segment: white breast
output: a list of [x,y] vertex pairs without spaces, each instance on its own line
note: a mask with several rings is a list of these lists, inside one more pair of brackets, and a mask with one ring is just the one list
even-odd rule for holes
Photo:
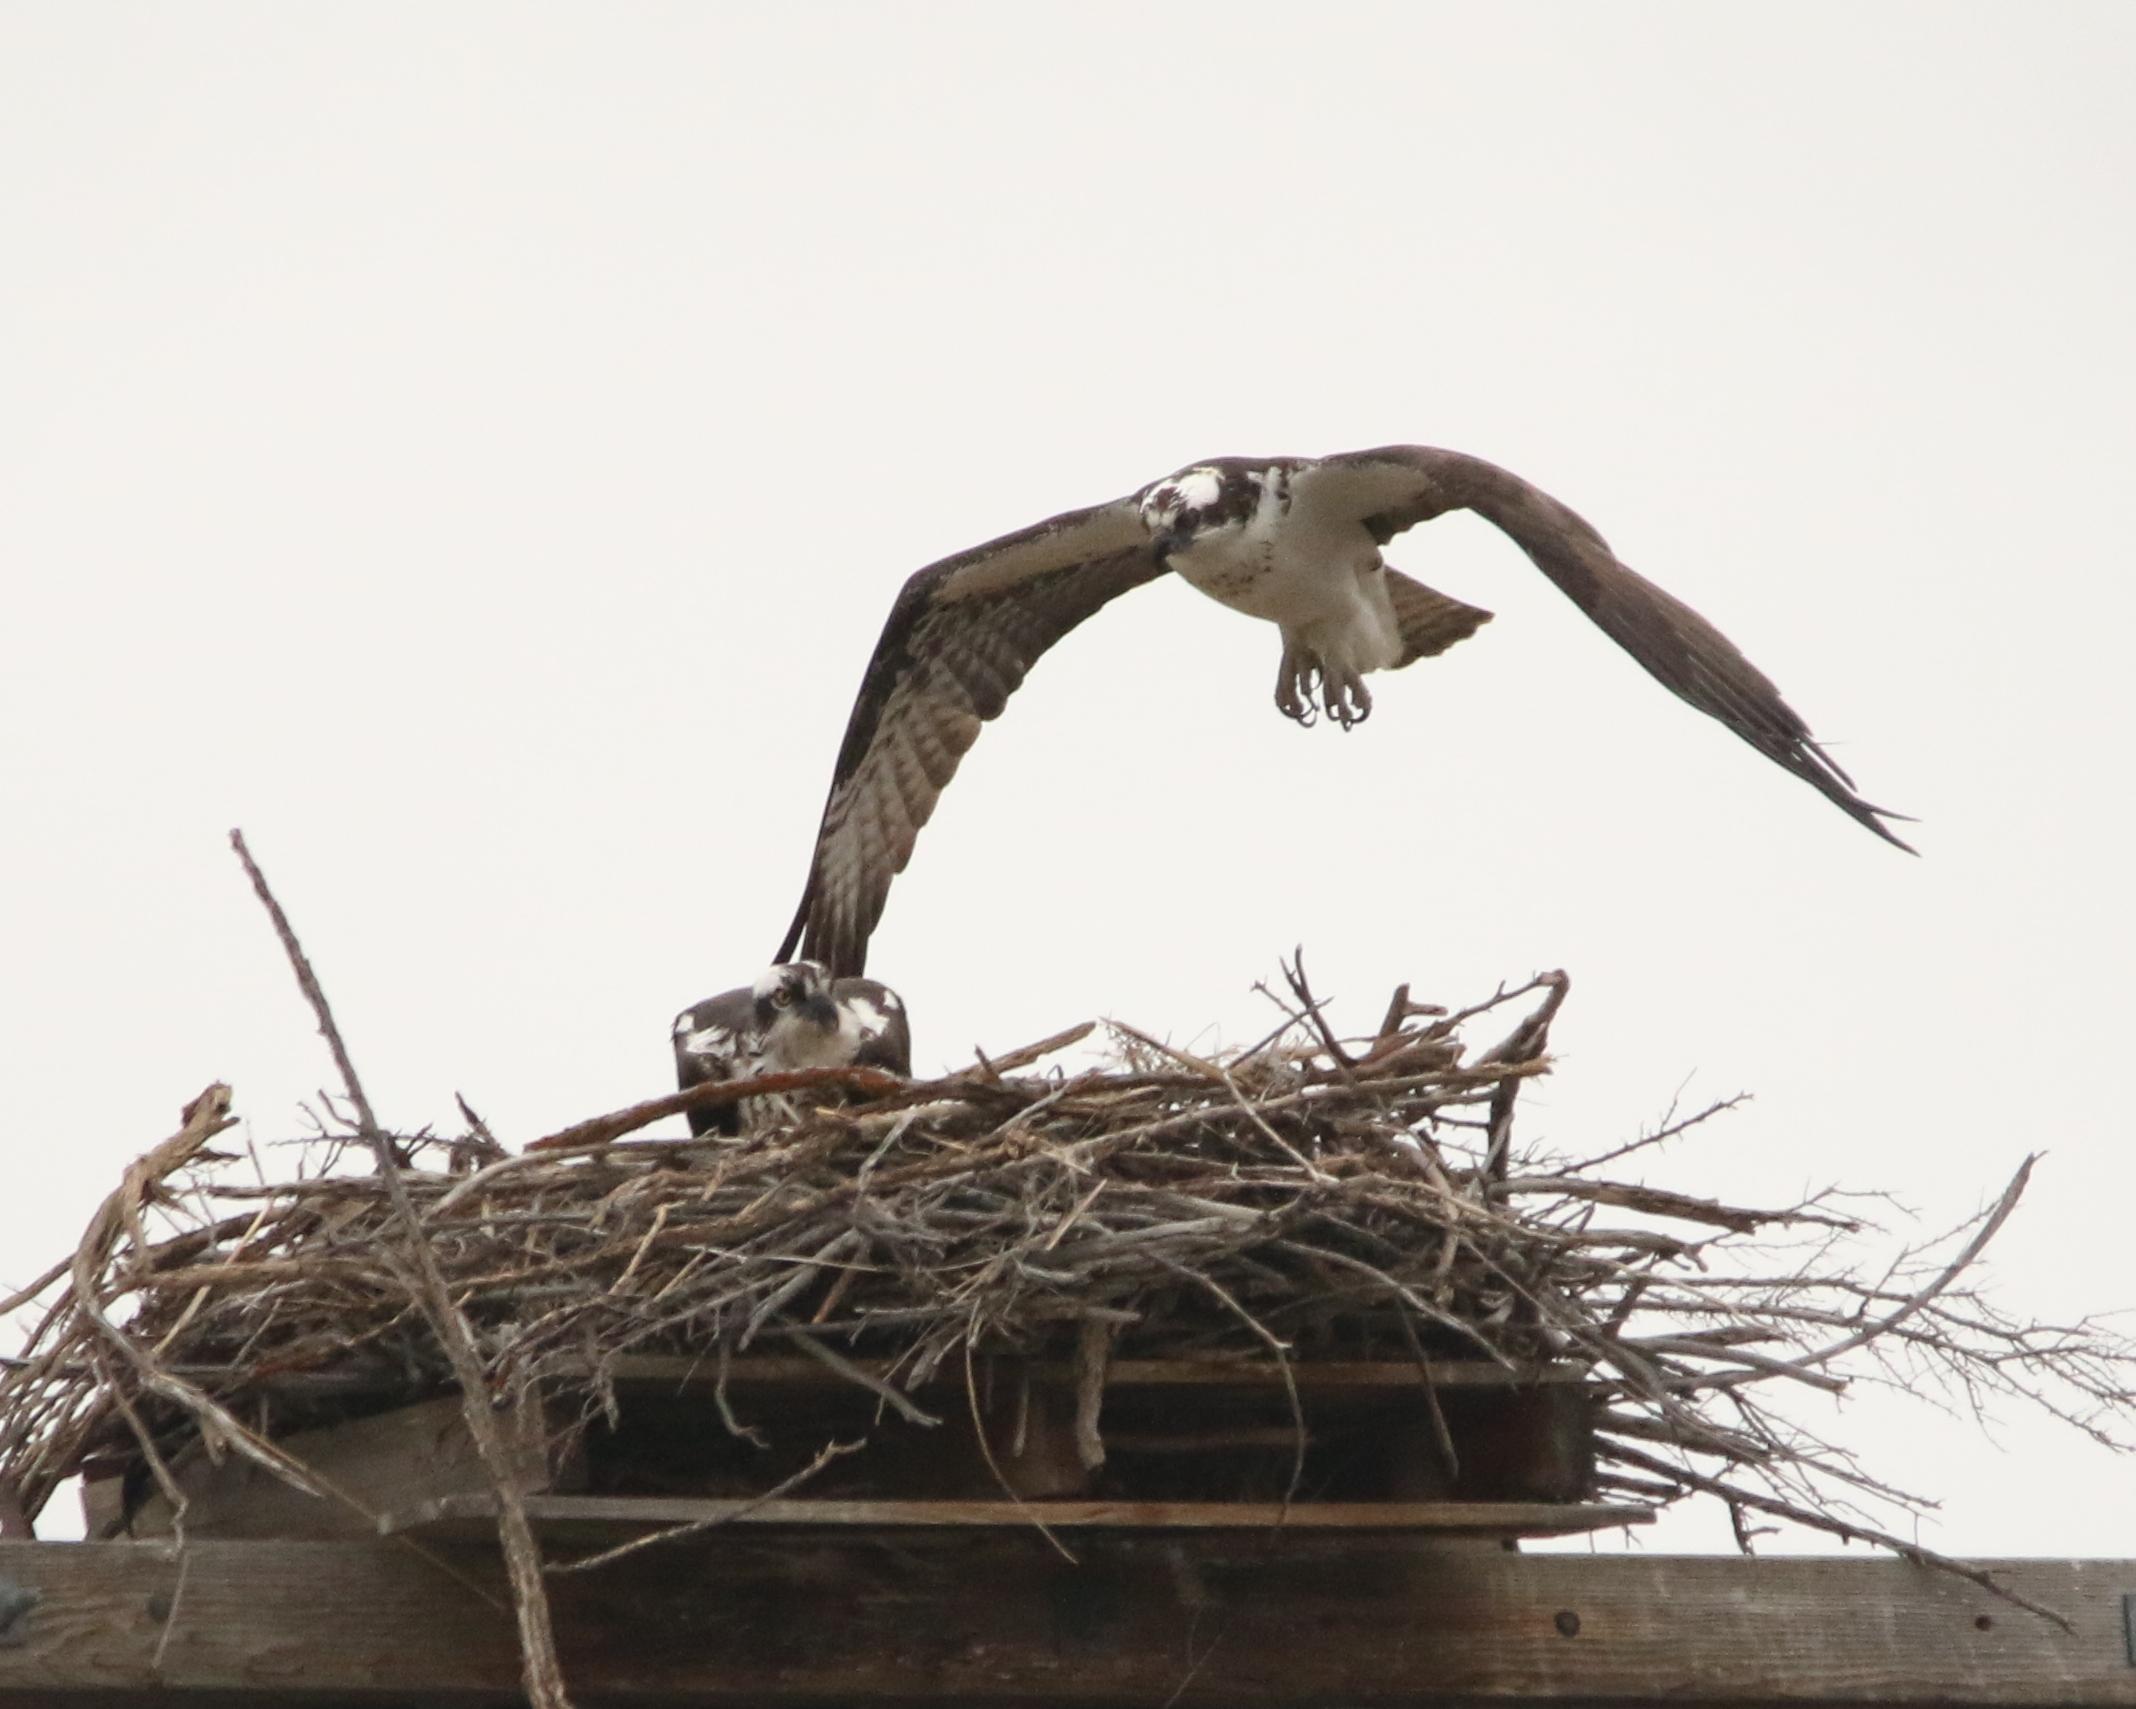
[[764,1063],[767,1068],[785,1071],[849,1065],[853,1057],[853,1047],[842,1032],[826,1032],[812,1026],[792,1025],[782,1028],[776,1025],[767,1037],[764,1052]]
[[1168,561],[1188,583],[1231,609],[1278,624],[1289,642],[1359,672],[1387,668],[1401,655],[1399,629],[1380,573],[1378,548],[1367,531],[1356,521],[1323,522],[1281,505],[1271,493],[1244,527],[1211,533],[1173,554]]

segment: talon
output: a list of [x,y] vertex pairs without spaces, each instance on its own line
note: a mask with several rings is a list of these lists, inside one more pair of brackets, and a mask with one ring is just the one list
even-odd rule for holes
[[1286,646],[1280,666],[1275,701],[1282,714],[1307,729],[1317,722],[1318,707],[1316,703],[1315,686],[1319,671],[1317,664],[1297,650]]
[[1346,731],[1365,721],[1372,710],[1371,696],[1360,675],[1345,671],[1338,676],[1330,678],[1325,700],[1329,712]]

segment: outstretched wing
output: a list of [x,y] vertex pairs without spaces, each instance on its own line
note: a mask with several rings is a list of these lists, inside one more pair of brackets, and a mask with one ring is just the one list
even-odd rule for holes
[[1806,724],[1769,680],[1715,627],[1687,605],[1618,561],[1600,534],[1572,510],[1522,479],[1482,459],[1434,447],[1395,446],[1328,457],[1293,476],[1298,503],[1360,519],[1381,544],[1414,525],[1455,509],[1473,510],[1510,536],[1559,588],[1648,672],[1687,702],[1717,720],[1887,841],[1913,852],[1883,821],[1903,817],[1862,800],[1846,773],[1816,744]]
[[790,961],[796,949],[844,977],[863,972],[869,937],[881,916],[892,880],[907,865],[920,830],[984,722],[997,716],[1041,654],[1109,601],[1163,573],[1131,501],[1122,500],[1051,519],[921,569],[905,583],[870,660],[839,752],[801,904],[774,961]]

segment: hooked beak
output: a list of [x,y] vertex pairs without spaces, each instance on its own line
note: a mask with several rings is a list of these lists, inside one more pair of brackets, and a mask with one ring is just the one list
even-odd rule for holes
[[1184,530],[1172,529],[1156,536],[1152,544],[1153,554],[1158,564],[1163,565],[1173,553],[1184,548],[1189,544],[1191,536]]
[[802,1004],[798,1012],[810,1024],[828,1033],[836,1032],[839,1028],[839,1015],[835,1005],[828,995],[821,995],[808,998]]

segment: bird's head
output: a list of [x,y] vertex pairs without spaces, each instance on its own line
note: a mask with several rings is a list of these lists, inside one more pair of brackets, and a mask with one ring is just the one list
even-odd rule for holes
[[1265,489],[1264,473],[1254,468],[1235,465],[1209,464],[1190,467],[1150,485],[1137,497],[1138,516],[1152,537],[1153,547],[1160,563],[1211,538],[1241,531],[1256,517]]
[[768,1046],[801,1032],[835,1033],[839,1027],[839,1014],[831,996],[829,970],[822,964],[811,960],[771,966],[755,982],[752,991],[755,1021]]

